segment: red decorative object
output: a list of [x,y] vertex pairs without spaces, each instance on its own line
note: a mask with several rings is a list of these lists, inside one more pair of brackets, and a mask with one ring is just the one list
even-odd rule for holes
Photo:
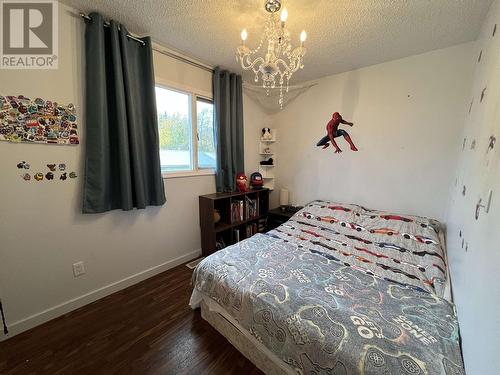
[[247,184],[247,176],[243,173],[238,173],[236,177],[236,181],[237,189],[238,192],[248,192],[249,190]]
[[255,172],[251,174],[250,179],[250,185],[251,185],[253,189],[258,189],[263,187],[263,179],[262,174],[258,172]]
[[341,153],[342,151],[337,144],[335,140],[338,136],[343,136],[345,140],[349,143],[352,151],[358,151],[352,140],[349,135],[346,131],[342,129],[338,129],[340,124],[345,124],[351,126],[355,125],[351,122],[343,120],[342,116],[337,112],[332,114],[332,119],[328,122],[326,127],[327,131],[327,135],[322,138],[317,144],[317,146],[322,146],[323,150],[329,146],[330,142],[335,149],[335,153]]

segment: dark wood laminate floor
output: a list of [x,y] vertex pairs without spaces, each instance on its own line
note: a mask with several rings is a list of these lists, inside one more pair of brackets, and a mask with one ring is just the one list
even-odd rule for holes
[[199,310],[194,311],[189,308],[188,303],[191,291],[190,280],[192,271],[185,266],[181,265],[140,283],[111,295],[31,330],[0,343],[0,375],[19,374],[73,374],[256,374],[263,374],[241,354],[221,335],[202,319]]

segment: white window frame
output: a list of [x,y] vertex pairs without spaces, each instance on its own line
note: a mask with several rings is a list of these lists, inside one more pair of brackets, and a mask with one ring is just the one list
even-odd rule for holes
[[210,93],[200,92],[193,89],[187,86],[176,84],[175,83],[157,78],[155,83],[155,87],[159,87],[164,89],[178,92],[184,94],[189,95],[190,99],[191,121],[191,152],[192,170],[187,170],[168,172],[162,172],[162,176],[164,179],[175,178],[204,176],[215,175],[215,169],[209,168],[199,168],[198,163],[198,142],[197,115],[197,100],[199,99],[211,102],[213,105],[213,99]]

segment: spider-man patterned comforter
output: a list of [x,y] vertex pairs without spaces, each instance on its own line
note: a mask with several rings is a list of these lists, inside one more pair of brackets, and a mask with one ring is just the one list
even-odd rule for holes
[[446,267],[444,250],[439,239],[440,223],[422,217],[394,215],[353,205],[344,205],[323,201],[314,201],[281,226],[265,235],[259,234],[218,252],[203,260],[195,270],[193,302],[203,295],[214,300],[248,332],[290,366],[305,374],[464,374],[458,339],[458,326],[453,306],[441,297]]

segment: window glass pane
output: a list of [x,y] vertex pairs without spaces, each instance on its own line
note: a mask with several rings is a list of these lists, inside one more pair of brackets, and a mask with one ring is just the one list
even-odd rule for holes
[[198,162],[199,168],[216,168],[216,155],[214,135],[213,107],[213,103],[199,99],[197,101],[197,120],[198,142]]
[[160,159],[162,172],[167,172],[187,170],[192,170],[192,161],[191,154],[192,136],[190,95],[156,86],[156,95],[160,148]]

